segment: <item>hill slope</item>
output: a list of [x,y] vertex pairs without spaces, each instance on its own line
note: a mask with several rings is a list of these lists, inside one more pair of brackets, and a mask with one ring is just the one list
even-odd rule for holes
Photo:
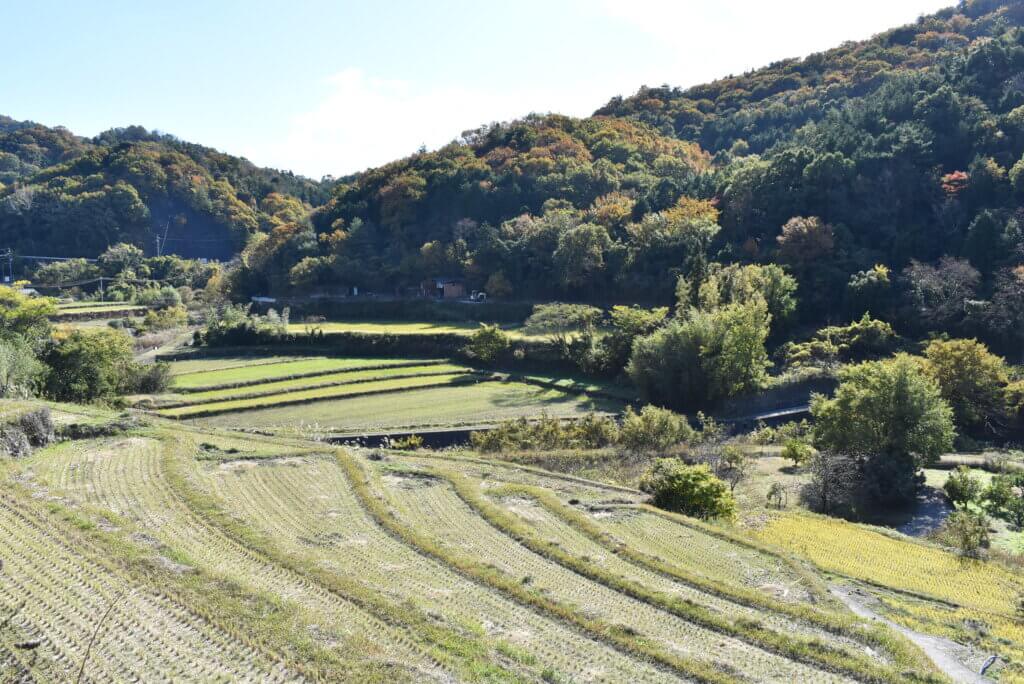
[[0,122],[0,234],[8,245],[22,252],[59,256],[95,256],[115,242],[131,242],[154,254],[159,236],[162,251],[189,257],[231,258],[243,247],[249,235],[307,214],[310,202],[319,203],[325,199],[320,184],[288,173],[260,168],[245,160],[137,127],[109,130],[92,139],[79,138],[63,128],[54,128],[3,118]]
[[[1024,192],[1024,42],[1021,0],[974,0],[866,41],[691,89],[645,88],[632,98],[612,101],[592,118],[536,117],[483,129],[437,152],[418,154],[361,175],[336,187],[332,200],[314,214],[314,232],[299,229],[267,243],[243,283],[252,293],[350,285],[393,291],[432,275],[464,276],[472,287],[531,297],[670,302],[676,274],[700,283],[707,260],[783,263],[800,279],[804,317],[817,320],[845,315],[846,286],[880,263],[897,273],[913,260],[931,262],[945,256],[967,259],[978,274],[978,300],[998,286],[998,276],[1024,262],[1024,232],[1018,208]],[[784,224],[798,217],[813,217],[821,223],[795,223],[780,245]],[[692,227],[702,220],[717,221],[722,230]]]

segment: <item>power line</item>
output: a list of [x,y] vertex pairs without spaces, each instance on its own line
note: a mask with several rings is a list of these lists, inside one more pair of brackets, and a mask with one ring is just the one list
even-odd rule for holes
[[80,260],[95,264],[98,260],[94,258],[76,257],[57,257],[45,256],[23,255],[16,255],[12,258],[21,259],[43,261],[61,261]]

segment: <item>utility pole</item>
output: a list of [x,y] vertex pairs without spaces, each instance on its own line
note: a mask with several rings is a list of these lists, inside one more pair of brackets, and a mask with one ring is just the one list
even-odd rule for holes
[[168,218],[165,223],[165,228],[162,242],[160,236],[154,233],[154,237],[156,245],[156,256],[162,256],[162,248],[165,248],[168,237],[170,218]]

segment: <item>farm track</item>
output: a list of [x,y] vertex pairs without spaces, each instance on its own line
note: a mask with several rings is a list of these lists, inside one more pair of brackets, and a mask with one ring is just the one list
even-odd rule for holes
[[[532,589],[607,623],[619,625],[628,632],[641,635],[677,657],[698,660],[724,672],[732,667],[757,681],[787,681],[820,682],[851,681],[841,676],[793,661],[731,637],[711,631],[651,605],[620,593],[543,557],[493,527],[461,499],[447,483],[431,478],[384,475],[383,484],[391,493],[390,499],[405,524],[435,536],[443,546],[453,548],[529,585]],[[430,521],[430,528],[424,531],[422,521]]]
[[[161,460],[167,446],[155,441],[137,439],[128,444],[112,445],[106,449],[81,450],[65,459],[52,454],[46,463],[51,468],[50,479],[64,492],[87,503],[104,507],[125,518],[132,519],[150,535],[209,573],[263,594],[268,594],[298,605],[310,625],[314,624],[341,644],[350,643],[351,650],[361,658],[403,663],[428,671],[435,666],[412,646],[408,637],[350,602],[292,571],[272,563],[255,551],[241,545],[191,511],[171,488],[164,475]],[[374,653],[371,643],[384,650]]]
[[7,495],[0,497],[0,536],[12,542],[4,549],[4,572],[0,581],[0,597],[6,612],[22,606],[10,623],[20,640],[40,640],[39,659],[45,662],[48,676],[68,677],[80,667],[88,641],[96,626],[96,619],[113,601],[114,607],[93,648],[86,672],[90,681],[134,681],[157,677],[161,681],[287,681],[281,669],[259,668],[264,658],[157,592],[141,587],[132,588],[124,578],[113,574],[57,534],[51,522],[43,520]]
[[285,542],[290,553],[305,554],[333,572],[356,575],[396,602],[411,601],[457,625],[478,625],[492,642],[505,641],[536,659],[541,668],[549,668],[575,681],[674,681],[673,677],[577,634],[572,628],[540,616],[505,599],[496,591],[468,580],[390,536],[363,509],[334,460],[310,459],[300,462],[242,466],[237,470],[217,469],[206,476],[221,499],[233,502],[233,512],[255,522],[262,530]]

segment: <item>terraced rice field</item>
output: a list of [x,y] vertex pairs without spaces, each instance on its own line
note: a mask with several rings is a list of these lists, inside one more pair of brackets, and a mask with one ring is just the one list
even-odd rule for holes
[[553,387],[491,375],[445,359],[258,355],[185,358],[171,364],[173,383],[167,394],[135,397],[138,405],[167,418],[201,420],[207,425],[286,432],[347,434],[396,430],[476,426],[515,417],[537,415],[542,412],[559,417],[570,417],[593,411],[611,413],[621,412],[624,406],[620,388],[595,384],[580,384],[569,378],[540,378],[537,382],[557,384]]
[[[573,606],[606,623],[619,625],[661,645],[666,651],[688,658],[707,659],[713,667],[761,673],[762,678],[777,681],[838,681],[842,679],[791,662],[741,642],[704,629],[594,582],[580,578],[570,570],[550,561],[509,539],[477,515],[444,483],[422,477],[389,475],[382,478],[404,523],[413,527],[424,526],[446,546],[472,556],[563,604]],[[547,532],[566,549],[626,578],[646,583],[656,590],[683,596],[687,600],[713,605],[712,609],[736,616],[744,613],[741,607],[718,601],[624,562],[612,555],[596,549],[593,543],[549,520],[549,526],[539,526],[542,534]],[[531,522],[537,524],[537,514]]]
[[289,431],[300,425],[317,425],[323,432],[344,433],[398,429],[478,425],[521,416],[532,416],[546,411],[550,416],[571,417],[594,411],[619,412],[623,404],[612,400],[594,399],[518,382],[483,382],[474,385],[410,389],[400,392],[318,402],[299,406],[271,407],[203,418],[203,424],[226,427],[241,427]]
[[235,398],[242,396],[251,398],[265,395],[280,394],[306,389],[313,389],[348,384],[355,384],[372,380],[397,379],[466,373],[473,370],[465,366],[443,363],[433,363],[424,365],[400,365],[389,368],[378,368],[367,370],[356,369],[286,380],[271,381],[239,387],[191,392],[182,396],[181,403],[190,405],[207,403]]
[[862,586],[883,613],[895,621],[913,629],[946,637],[962,643],[976,643],[982,653],[998,653],[1010,661],[1000,681],[1024,681],[1024,624],[1019,611],[1019,597],[1024,596],[1024,577],[996,564],[963,559],[936,547],[912,541],[895,534],[818,516],[789,514],[773,516],[766,524],[755,529],[755,534],[764,541],[796,551],[822,569],[841,576],[867,583]]
[[[882,626],[869,626],[826,597],[819,576],[750,539],[644,509],[639,491],[461,454],[345,451],[293,438],[252,436],[154,418],[125,434],[57,444],[21,460],[0,462],[0,558],[0,674],[5,680],[52,681],[74,679],[95,634],[84,681],[237,681],[854,682],[941,681],[924,657]],[[89,408],[92,420],[116,415]],[[13,645],[39,641],[31,653]],[[27,407],[12,403],[11,415]]]
[[161,416],[175,418],[185,418],[292,405],[304,405],[314,402],[340,398],[348,396],[360,396],[403,391],[423,387],[433,387],[479,381],[481,379],[467,372],[452,372],[440,374],[430,372],[417,375],[397,377],[389,379],[385,376],[377,379],[368,378],[358,382],[322,386],[312,383],[300,389],[247,396],[250,392],[240,392],[243,398],[229,399],[186,405],[158,411]]
[[[253,680],[287,681],[293,674],[155,586],[133,586],[127,577],[105,563],[101,551],[73,531],[57,529],[43,512],[7,491],[0,498],[0,530],[4,543],[1,554],[4,570],[0,578],[0,647],[8,653],[7,666],[29,677],[56,681],[74,678],[88,649],[99,616],[109,612],[91,649],[86,681],[121,681],[144,678],[157,671],[167,677],[213,681]],[[15,643],[39,642],[32,654],[12,648]]]
[[180,391],[198,391],[241,386],[279,380],[306,377],[345,370],[368,369],[427,364],[430,360],[405,359],[317,357],[236,357],[199,359],[173,362],[172,369],[174,376],[173,389]]

